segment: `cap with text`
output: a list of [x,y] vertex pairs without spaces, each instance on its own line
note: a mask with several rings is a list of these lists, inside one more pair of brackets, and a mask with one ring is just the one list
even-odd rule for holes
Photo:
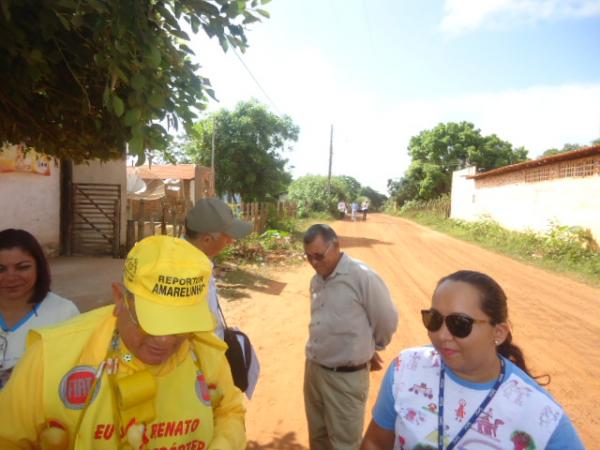
[[200,233],[204,233],[221,232],[235,239],[239,239],[249,234],[252,230],[252,224],[235,218],[231,208],[223,201],[216,197],[200,199],[189,211],[186,217],[186,227],[190,230]]
[[137,317],[143,330],[151,335],[160,336],[213,330],[215,325],[207,300],[208,287],[212,269],[212,263],[202,252],[185,240],[167,236],[150,236],[138,242],[129,253],[125,262],[124,275],[124,283],[127,290],[134,294]]

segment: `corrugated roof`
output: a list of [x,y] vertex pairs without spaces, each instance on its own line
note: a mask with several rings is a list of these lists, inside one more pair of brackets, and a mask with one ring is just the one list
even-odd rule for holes
[[153,164],[150,168],[146,165],[135,167],[127,166],[127,173],[137,173],[138,176],[143,179],[171,179],[190,180],[195,178],[195,172],[196,164],[159,165]]
[[534,167],[538,167],[558,162],[582,158],[600,154],[600,144],[583,148],[538,159],[510,165],[465,177],[468,179],[479,179],[491,176],[495,176],[528,168]]

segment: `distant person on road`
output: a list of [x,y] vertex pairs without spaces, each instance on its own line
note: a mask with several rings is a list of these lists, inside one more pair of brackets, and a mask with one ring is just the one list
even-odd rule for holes
[[34,330],[28,337],[28,348],[16,367],[10,381],[0,393],[0,449],[106,450],[159,449],[184,448],[241,450],[245,448],[244,410],[242,393],[234,386],[225,355],[226,345],[213,334],[214,323],[206,298],[212,265],[205,255],[183,239],[166,236],[150,236],[138,242],[129,253],[125,262],[122,283],[112,284],[114,304],[85,313],[60,325]]
[[51,278],[48,264],[41,246],[29,232],[18,229],[6,229],[0,232],[0,389],[6,384],[15,365],[25,351],[27,333],[33,328],[41,327],[63,321],[79,314],[77,307],[70,301],[50,292]]
[[369,201],[370,200],[366,199],[362,202],[361,206],[362,218],[363,221],[366,221],[369,208]]
[[[251,233],[253,228],[252,224],[236,218],[231,209],[225,202],[217,197],[200,199],[188,212],[186,218],[184,238],[206,255],[212,260],[217,256],[228,246]],[[216,322],[215,334],[224,340],[225,329],[224,318],[221,312],[215,278],[211,272],[208,293],[208,302]],[[251,398],[259,376],[259,362],[253,348],[250,347],[251,356],[246,359],[251,361],[248,371],[247,386],[238,386]],[[232,368],[244,365],[239,361],[229,360]]]
[[385,349],[397,327],[398,314],[385,284],[381,277],[363,263],[353,259],[341,251],[337,235],[329,225],[315,224],[307,230],[303,238],[306,258],[316,272],[310,283],[310,300],[311,314],[308,342],[306,346],[306,360],[304,384],[304,396],[311,450],[332,449],[358,449],[361,441],[369,382],[369,370],[380,370],[382,361],[376,351]]
[[433,346],[418,347],[405,350],[391,364],[382,383],[371,421],[360,450],[423,449],[481,449],[486,448],[556,450],[582,450],[584,447],[572,424],[562,408],[530,375],[521,350],[513,343],[508,317],[507,298],[501,287],[490,277],[482,273],[464,270],[445,276],[439,281],[433,295],[431,307],[421,311],[422,320]]
[[351,219],[352,221],[356,221],[357,219],[357,215],[359,207],[359,205],[357,201],[353,201],[351,205]]
[[338,210],[339,218],[340,220],[344,220],[346,213],[346,202],[343,200],[341,200],[338,204]]

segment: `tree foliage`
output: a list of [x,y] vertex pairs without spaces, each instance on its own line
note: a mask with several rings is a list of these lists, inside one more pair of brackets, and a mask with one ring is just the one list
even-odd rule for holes
[[[567,143],[565,144],[564,144],[562,149],[552,148],[545,151],[538,157],[538,159],[554,155],[571,151],[586,147],[584,145]],[[593,141],[591,145],[594,145]]]
[[470,166],[477,166],[479,172],[527,160],[527,150],[523,148],[514,148],[511,144],[495,135],[483,136],[480,131],[470,122],[451,123],[440,124],[432,129],[423,131],[419,134],[411,138],[408,148],[412,161],[404,177],[399,180],[388,180],[388,187],[392,196],[399,205],[410,199],[423,200],[431,199],[450,192],[452,172]]
[[2,0],[0,15],[0,141],[23,143],[45,153],[78,161],[93,158],[108,159],[122,156],[127,142],[131,152],[143,158],[145,149],[165,149],[170,141],[166,127],[178,128],[181,121],[188,129],[193,124],[196,109],[202,110],[209,96],[213,95],[208,79],[197,74],[199,66],[191,61],[188,35],[182,25],[196,33],[202,30],[211,37],[216,37],[224,49],[233,46],[243,50],[246,46],[245,26],[269,15],[258,6],[270,0],[46,0]]
[[338,177],[332,177],[330,195],[327,192],[328,176],[316,175],[306,175],[294,180],[289,187],[288,192],[289,199],[297,204],[298,212],[301,217],[305,217],[312,212],[328,212],[333,214],[337,209],[337,204],[341,200],[351,201],[347,190],[348,185]]
[[189,135],[185,150],[192,160],[203,165],[210,166],[211,162],[212,140],[214,131],[215,155],[216,189],[219,194],[240,194],[244,201],[258,201],[273,200],[286,191],[292,177],[286,170],[287,159],[282,156],[284,152],[291,149],[290,144],[298,139],[299,129],[288,115],[280,117],[270,112],[266,107],[255,100],[238,103],[234,110],[221,109],[195,125],[193,133]]
[[333,176],[331,180],[337,180],[334,182],[338,183],[341,188],[341,192],[342,196],[339,200],[344,200],[350,202],[357,200],[359,196],[362,187],[360,183],[354,178],[350,176],[345,175]]
[[361,187],[359,195],[363,198],[368,198],[370,202],[370,209],[377,210],[381,208],[387,199],[387,196],[379,192],[368,186],[364,186],[366,187]]
[[382,205],[386,197],[369,187],[363,187],[357,180],[352,177],[343,175],[331,177],[331,186],[330,195],[327,194],[327,177],[319,175],[308,175],[297,178],[290,186],[288,191],[289,199],[297,203],[299,214],[303,217],[312,212],[328,212],[332,214],[336,212],[338,203],[342,200],[348,203],[368,198],[373,209],[375,209]]

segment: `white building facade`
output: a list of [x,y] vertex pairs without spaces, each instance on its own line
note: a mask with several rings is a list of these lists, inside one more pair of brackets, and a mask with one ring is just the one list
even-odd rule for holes
[[521,231],[529,230],[546,231],[552,224],[574,226],[578,226],[590,230],[595,240],[600,243],[600,145],[599,145],[505,167],[478,174],[474,166],[453,173],[451,201],[451,218],[461,219],[471,221],[489,218],[509,229]]

